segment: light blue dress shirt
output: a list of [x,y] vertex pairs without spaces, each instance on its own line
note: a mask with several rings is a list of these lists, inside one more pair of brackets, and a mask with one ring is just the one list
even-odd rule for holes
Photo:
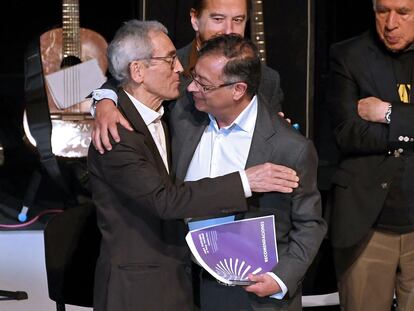
[[[205,129],[188,168],[185,181],[192,181],[201,179],[207,177],[215,177],[225,175],[237,171],[244,171],[249,153],[255,126],[257,117],[257,98],[255,95],[249,104],[228,127],[219,128],[215,118],[209,114],[210,121],[209,125]],[[287,292],[287,288],[283,281],[273,273],[269,272],[268,274],[275,279],[281,288],[282,292],[270,296],[271,298],[282,299]]]

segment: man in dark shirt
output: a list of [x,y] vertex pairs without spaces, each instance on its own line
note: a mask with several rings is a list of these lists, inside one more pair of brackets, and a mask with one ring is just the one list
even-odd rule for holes
[[389,310],[395,293],[399,310],[414,310],[414,157],[414,101],[411,95],[413,77],[414,54],[413,50],[414,34],[414,0],[378,0],[373,2],[376,19],[376,33],[368,33],[331,46],[331,85],[329,89],[328,99],[335,129],[335,135],[341,154],[339,168],[333,178],[333,204],[331,214],[331,237],[335,252],[335,261],[338,275],[340,300],[343,310]]

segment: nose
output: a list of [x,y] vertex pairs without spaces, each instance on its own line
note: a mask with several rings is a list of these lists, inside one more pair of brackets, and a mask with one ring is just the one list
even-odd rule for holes
[[182,73],[184,70],[182,65],[179,59],[177,58],[176,58],[174,66],[174,72],[178,73]]
[[197,86],[196,85],[194,80],[192,80],[190,84],[187,87],[187,91],[190,92],[197,92],[198,90]]
[[224,33],[226,34],[230,34],[234,33],[233,21],[231,20],[227,20],[225,24],[225,26]]
[[397,13],[393,11],[390,11],[386,19],[386,21],[385,25],[387,29],[388,30],[392,30],[398,27],[398,20],[399,18]]

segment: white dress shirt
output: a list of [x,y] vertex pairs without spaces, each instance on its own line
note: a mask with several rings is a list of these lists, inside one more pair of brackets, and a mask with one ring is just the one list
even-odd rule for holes
[[[190,164],[184,181],[192,181],[208,177],[215,177],[225,175],[237,171],[244,171],[249,153],[255,126],[257,117],[257,98],[255,95],[249,104],[239,115],[232,124],[226,127],[219,128],[215,118],[209,114],[210,122],[204,131]],[[283,281],[270,271],[268,274],[278,283],[282,290],[282,292],[270,296],[271,298],[282,299],[287,292],[287,288]]]
[[156,111],[148,107],[139,101],[134,97],[128,93],[129,92],[124,91],[128,96],[131,100],[133,104],[138,111],[145,123],[157,147],[159,153],[164,163],[167,172],[169,172],[168,161],[168,157],[166,147],[166,142],[165,133],[161,122],[161,118],[164,113],[164,109],[162,105],[160,107],[158,111]]

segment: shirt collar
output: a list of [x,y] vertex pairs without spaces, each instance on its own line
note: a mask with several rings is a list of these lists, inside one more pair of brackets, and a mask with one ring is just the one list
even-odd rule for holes
[[[255,94],[250,103],[246,107],[229,126],[223,128],[221,129],[227,130],[231,130],[237,126],[239,129],[248,133],[253,134],[257,116],[257,97]],[[216,121],[213,115],[208,114],[210,119],[210,124],[218,131],[222,130],[219,129]]]
[[412,44],[403,52],[409,52],[414,51],[414,44]]
[[155,111],[142,103],[126,91],[124,89],[124,91],[128,96],[139,113],[147,126],[156,121],[160,120],[164,113],[164,109],[162,105],[160,107],[158,111]]

